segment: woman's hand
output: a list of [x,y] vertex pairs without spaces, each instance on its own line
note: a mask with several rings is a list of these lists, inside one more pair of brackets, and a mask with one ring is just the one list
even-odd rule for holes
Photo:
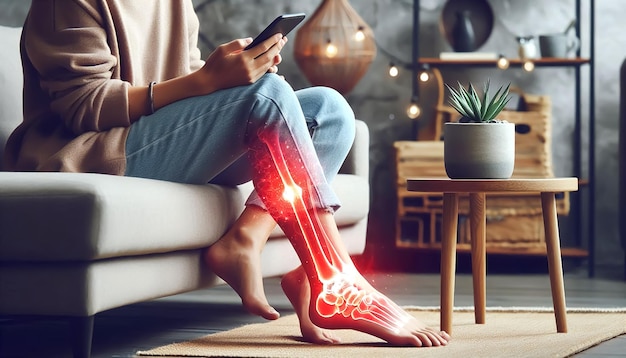
[[[280,54],[277,54],[274,60],[274,65],[269,68],[268,72],[270,73],[274,73],[274,74],[278,73],[278,63],[279,65],[282,61],[282,58]],[[286,41],[286,38],[285,39]]]
[[278,34],[248,50],[243,49],[253,40],[249,39],[235,40],[220,46],[210,55],[201,69],[193,73],[156,84],[153,88],[152,103],[150,100],[148,86],[137,86],[129,88],[128,92],[129,110],[129,117],[132,123],[144,115],[150,114],[153,108],[157,110],[176,101],[189,97],[209,94],[215,91],[242,85],[252,84],[267,72],[274,73],[278,71],[277,65],[283,60],[279,54],[287,40]]
[[206,94],[222,89],[254,83],[267,72],[276,73],[278,70],[277,66],[282,60],[280,52],[288,40],[281,35],[277,34],[253,48],[244,51],[245,47],[253,40],[251,38],[235,40],[220,46],[209,55],[204,66],[195,73],[200,92]]

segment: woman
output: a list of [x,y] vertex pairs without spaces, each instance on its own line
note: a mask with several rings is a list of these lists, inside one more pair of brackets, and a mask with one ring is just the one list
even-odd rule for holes
[[[92,172],[159,179],[185,183],[237,185],[252,179],[256,187],[244,210],[229,232],[205,252],[209,267],[235,289],[247,310],[271,320],[280,315],[269,305],[263,291],[259,254],[276,222],[285,231],[304,265],[285,276],[282,284],[299,317],[303,338],[314,343],[333,343],[339,341],[324,328],[350,328],[373,334],[395,345],[445,345],[449,335],[425,327],[369,285],[353,265],[340,238],[332,214],[340,205],[328,183],[336,175],[354,139],[354,115],[345,100],[333,90],[318,87],[295,91],[275,73],[286,38],[277,35],[251,49],[243,51],[252,39],[240,39],[221,45],[202,62],[197,45],[199,23],[190,1],[168,0],[33,0],[23,29],[22,52],[25,82],[24,95],[24,121],[9,138],[6,151],[7,166],[14,170]],[[283,199],[285,188],[293,189],[290,201]]]

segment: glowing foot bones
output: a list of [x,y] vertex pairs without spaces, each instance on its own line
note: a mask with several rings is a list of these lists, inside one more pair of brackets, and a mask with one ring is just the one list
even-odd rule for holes
[[[267,207],[282,228],[288,233],[308,275],[312,291],[311,301],[315,303],[311,318],[318,324],[322,323],[327,328],[342,328],[357,329],[370,332],[369,328],[360,328],[373,324],[378,325],[379,329],[388,330],[390,334],[398,333],[412,317],[384,296],[376,291],[363,289],[356,281],[360,276],[353,264],[342,259],[328,238],[314,207],[305,205],[304,197],[311,198],[313,188],[309,177],[297,152],[292,150],[286,152],[283,148],[296,148],[286,138],[281,140],[271,131],[264,131],[259,136],[261,144],[257,145],[252,152],[259,176],[255,184]],[[293,240],[295,236],[302,240]]]

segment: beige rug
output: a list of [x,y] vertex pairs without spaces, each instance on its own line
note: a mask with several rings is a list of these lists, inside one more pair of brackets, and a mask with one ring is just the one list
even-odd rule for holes
[[[300,342],[296,316],[287,316],[271,322],[244,326],[233,330],[210,335],[192,341],[176,343],[147,351],[137,352],[141,356],[196,357],[348,357],[500,357],[567,357],[609,339],[626,333],[626,309],[568,309],[568,334],[556,333],[554,315],[550,309],[518,308],[488,308],[485,325],[474,325],[473,309],[458,308],[453,317],[453,339],[447,346],[432,348],[388,347],[383,341],[369,335],[347,330],[336,331],[343,341],[341,345],[323,346]],[[435,328],[439,323],[439,314],[436,308],[406,308],[413,314]]]

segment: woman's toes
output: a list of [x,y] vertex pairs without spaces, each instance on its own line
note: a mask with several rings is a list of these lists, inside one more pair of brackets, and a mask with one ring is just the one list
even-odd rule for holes
[[261,314],[262,317],[268,320],[275,320],[279,318],[280,317],[280,313],[272,307],[271,306],[267,306],[267,307]]
[[424,347],[432,347],[433,345],[431,338],[426,332],[419,332],[417,335],[419,340],[421,341]]

